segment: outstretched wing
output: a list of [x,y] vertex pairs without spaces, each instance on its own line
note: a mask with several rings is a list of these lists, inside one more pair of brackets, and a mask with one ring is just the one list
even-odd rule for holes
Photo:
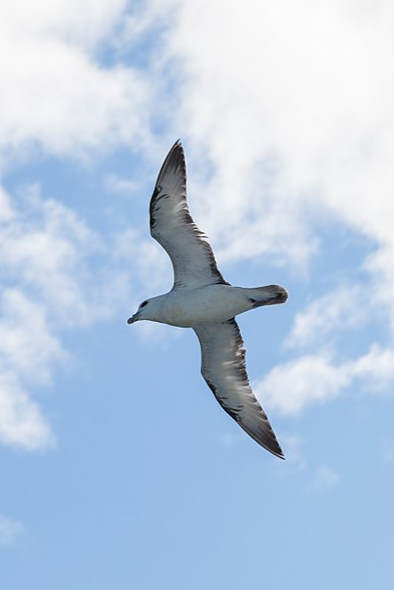
[[181,144],[178,140],[171,149],[164,162],[158,176],[150,204],[150,222],[151,234],[167,252],[171,259],[174,271],[174,288],[193,288],[217,283],[227,284],[217,268],[213,252],[203,233],[198,229],[189,212],[186,199],[186,169],[184,152]]
[[223,408],[256,442],[278,457],[284,458],[283,454],[266,414],[255,397],[250,386],[245,365],[245,352],[239,328],[235,320],[231,318],[228,322],[195,326],[194,329],[200,341],[202,358],[201,371],[204,378]]

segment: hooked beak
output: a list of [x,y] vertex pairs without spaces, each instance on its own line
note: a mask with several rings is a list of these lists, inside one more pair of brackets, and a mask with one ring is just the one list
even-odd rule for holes
[[137,321],[138,319],[138,313],[136,313],[131,317],[126,321],[128,322],[126,323],[131,324]]

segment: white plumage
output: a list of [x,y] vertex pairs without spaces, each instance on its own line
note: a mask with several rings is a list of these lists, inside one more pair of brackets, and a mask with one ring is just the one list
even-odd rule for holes
[[200,342],[202,359],[201,372],[216,398],[229,415],[257,442],[272,453],[282,458],[283,454],[265,413],[251,390],[246,371],[243,341],[237,324],[234,318],[237,314],[265,305],[283,303],[288,298],[285,289],[276,285],[254,288],[233,287],[225,281],[217,266],[213,252],[203,233],[198,229],[190,215],[186,199],[186,172],[184,152],[181,143],[177,141],[168,154],[159,173],[150,204],[150,220],[151,234],[167,252],[171,259],[174,271],[174,286],[169,293],[143,301],[136,313],[129,319],[129,323],[144,319],[182,327],[193,327]]

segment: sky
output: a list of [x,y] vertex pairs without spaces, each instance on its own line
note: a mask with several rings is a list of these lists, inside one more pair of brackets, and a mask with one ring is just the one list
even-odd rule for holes
[[[394,137],[393,4],[384,0],[215,1],[127,0],[15,0],[0,5],[0,279],[0,582],[3,589],[77,590],[119,588],[200,590],[206,588],[266,587],[272,589],[392,588],[394,460],[393,403],[394,371]],[[141,301],[172,288],[172,269],[166,254],[149,236],[148,204],[157,173],[167,150],[180,137],[186,151],[190,210],[196,222],[208,235],[224,278],[236,286],[284,285],[290,294],[286,305],[258,309],[238,317],[246,347],[249,378],[268,415],[287,458],[282,462],[259,447],[221,409],[201,377],[199,345],[193,331],[145,322],[127,326],[126,321]]]

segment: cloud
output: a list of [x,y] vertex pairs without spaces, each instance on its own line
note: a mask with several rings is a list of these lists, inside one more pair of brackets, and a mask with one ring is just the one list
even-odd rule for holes
[[161,100],[162,125],[170,136],[184,135],[191,165],[190,187],[193,213],[200,224],[214,240],[219,260],[229,262],[248,258],[260,260],[264,254],[274,263],[300,269],[318,255],[320,241],[317,229],[323,218],[335,228],[336,221],[362,236],[377,250],[364,267],[369,272],[368,283],[393,312],[393,298],[388,295],[394,288],[394,275],[386,269],[394,267],[394,244],[392,231],[394,171],[391,164],[394,151],[394,84],[385,64],[394,47],[390,23],[394,24],[394,8],[389,2],[357,4],[357,11],[352,1],[324,3],[306,0],[296,5],[288,0],[278,6],[268,1],[241,4],[219,1],[213,6],[202,0],[191,3],[152,1],[143,4],[144,10],[130,18],[122,34],[131,39],[157,27],[157,15],[164,7],[167,11],[166,28],[150,71],[159,85],[171,84],[170,98],[164,91]]
[[[330,2],[306,0],[296,4],[287,0],[278,5],[269,1],[240,3],[202,0],[186,3],[173,0],[172,19],[167,19],[158,61],[152,67],[156,78],[175,80],[166,113],[167,135],[184,135],[189,156],[191,208],[198,223],[213,239],[219,263],[250,259],[288,267],[297,278],[308,269],[311,288],[318,282],[320,297],[299,313],[287,340],[288,350],[301,355],[273,368],[260,382],[261,395],[282,411],[297,412],[311,403],[333,399],[356,383],[361,390],[384,391],[392,380],[389,364],[394,354],[386,332],[378,343],[376,334],[367,336],[366,352],[351,358],[331,353],[337,340],[358,331],[368,323],[394,328],[394,200],[394,169],[392,165],[394,150],[394,82],[387,67],[387,56],[393,53],[394,6],[388,2],[354,4],[351,0]],[[327,261],[331,254],[323,249],[355,235],[365,250],[356,261],[339,256],[334,271]],[[158,9],[168,2],[147,1],[142,30],[153,29]],[[135,21],[130,30],[132,35],[138,30]]]
[[[332,2],[329,7],[323,2],[304,1],[300,7],[288,1],[277,7],[268,2],[242,4],[218,2],[208,8],[205,0],[191,4],[174,3],[177,11],[167,34],[166,57],[181,65],[182,80],[179,86],[179,107],[174,114],[174,126],[185,130],[194,150],[203,152],[214,168],[210,188],[200,209],[207,208],[210,225],[222,236],[231,225],[258,219],[263,229],[265,217],[278,223],[276,237],[289,236],[289,227],[282,234],[281,227],[288,225],[293,229],[294,247],[301,247],[299,259],[305,255],[305,229],[301,224],[306,207],[323,206],[356,227],[375,236],[380,202],[388,200],[393,178],[381,174],[389,162],[393,118],[390,104],[394,89],[383,66],[393,44],[387,23],[393,20],[393,8],[386,3],[372,11],[374,18],[362,18],[362,9],[356,19],[348,3]],[[370,198],[371,190],[379,193],[374,205]],[[292,256],[292,250],[287,248],[287,258]],[[214,207],[220,209],[220,215],[213,212]],[[354,211],[355,198],[359,209]]]
[[81,292],[80,281],[83,281],[84,266],[91,255],[102,247],[99,237],[69,208],[52,199],[42,199],[39,185],[25,187],[20,199],[14,198],[11,218],[0,227],[1,240],[3,245],[1,256],[4,277],[28,289],[43,300],[52,309],[57,308],[58,319],[69,322],[89,320],[88,310]]
[[24,529],[22,524],[5,516],[0,514],[0,545],[6,546],[11,545],[16,541],[17,537],[21,535]]
[[105,179],[105,185],[106,189],[110,192],[123,194],[127,195],[131,195],[135,194],[139,187],[139,184],[135,180],[124,178],[122,178],[115,174],[108,174]]
[[289,348],[299,348],[312,347],[317,344],[326,345],[341,332],[359,327],[368,320],[366,310],[370,304],[367,294],[363,294],[358,285],[343,285],[315,299],[303,310],[296,313],[293,326],[286,339],[285,346]]
[[350,360],[338,362],[328,353],[301,356],[292,361],[277,365],[269,373],[256,383],[256,394],[266,406],[285,414],[295,414],[312,404],[325,402],[333,399],[352,385],[356,381],[360,383],[360,389],[366,393],[377,394],[385,394],[394,381],[394,350],[390,348],[384,349],[375,344],[371,346],[369,351],[365,354]]
[[[241,3],[165,0],[149,0],[129,9],[125,0],[82,3],[16,0],[7,10],[0,8],[0,51],[10,57],[0,67],[2,94],[0,100],[0,165],[4,169],[16,158],[30,157],[33,150],[62,157],[84,157],[133,141],[150,161],[180,133],[186,142],[190,164],[190,191],[193,216],[213,239],[220,263],[251,259],[288,267],[297,275],[308,266],[312,279],[322,280],[327,267],[310,264],[323,255],[324,239],[319,235],[322,219],[335,232],[339,224],[368,242],[370,254],[360,263],[355,284],[340,286],[326,293],[298,314],[287,341],[290,350],[304,349],[299,357],[275,366],[259,384],[260,391],[280,410],[294,413],[313,402],[333,399],[357,380],[370,389],[384,391],[391,379],[392,350],[387,344],[370,342],[369,352],[351,359],[333,355],[330,346],[337,331],[358,328],[365,321],[349,297],[365,303],[365,291],[372,295],[371,316],[380,321],[389,317],[394,327],[394,254],[393,221],[394,85],[385,63],[393,51],[394,8],[387,2],[376,3],[330,2],[306,0],[297,5],[287,0],[279,6],[269,1]],[[55,366],[65,360],[60,332],[108,317],[112,305],[130,291],[130,279],[115,268],[130,253],[143,253],[147,266],[137,267],[133,279],[138,285],[153,277],[159,286],[167,279],[151,269],[161,268],[165,255],[133,229],[112,240],[111,252],[116,244],[117,258],[108,258],[109,246],[70,209],[31,190],[23,206],[0,190],[0,210],[3,275],[8,284],[2,301],[7,341],[1,350],[4,374],[37,410],[29,394],[28,366],[38,362],[31,379],[49,383]],[[44,343],[41,357],[18,358],[14,350],[32,348],[20,329],[26,318],[16,313],[13,325],[9,310],[18,298],[29,306],[32,325],[39,325]],[[126,62],[127,51],[143,43],[144,69]],[[112,176],[106,186],[118,191],[131,188],[127,180]],[[104,59],[105,51],[115,46],[118,53]],[[346,262],[338,260],[338,270],[347,273]],[[150,128],[160,129],[152,142]],[[98,296],[94,284],[102,286]]]
[[27,377],[33,373],[40,382],[49,382],[48,365],[53,361],[63,359],[65,354],[59,342],[51,332],[44,306],[32,300],[21,291],[15,288],[5,288],[0,298],[0,329],[2,336],[0,344],[0,357],[2,364],[6,366],[8,370],[15,371]]
[[6,372],[2,366],[0,373],[0,438],[1,442],[7,445],[15,447],[20,447],[26,450],[31,451],[51,447],[54,443],[54,436],[49,425],[37,403],[32,400],[30,394],[21,388],[17,373],[13,372]]
[[255,385],[256,395],[263,401],[266,406],[284,413],[297,413],[307,405],[313,403],[326,401],[337,396],[341,390],[350,383],[350,376],[345,367],[336,367],[328,356],[320,355],[305,355],[293,361],[277,365]]
[[[1,191],[0,228],[0,240],[2,244],[0,284],[2,289],[0,300],[0,329],[2,336],[0,343],[0,440],[6,444],[32,450],[53,445],[54,437],[49,424],[31,393],[38,387],[51,386],[55,369],[69,361],[71,355],[62,345],[63,332],[82,328],[96,321],[110,318],[119,305],[131,300],[131,281],[137,278],[128,272],[123,252],[113,250],[118,237],[104,241],[73,211],[52,199],[43,199],[38,186],[26,187],[22,197],[11,200],[5,191]],[[134,291],[140,288],[134,284]]]
[[74,157],[87,156],[92,149],[105,149],[134,139],[144,144],[149,136],[149,125],[145,115],[150,98],[149,85],[135,68],[119,64],[103,66],[99,60],[99,54],[123,14],[127,4],[125,0],[93,2],[89,0],[81,6],[74,1],[56,0],[49,3],[45,0],[39,0],[33,4],[25,0],[18,0],[11,5],[0,8],[0,52],[8,57],[0,65],[2,88],[0,103],[0,156],[4,168],[11,158],[20,158],[38,147],[47,153]]

